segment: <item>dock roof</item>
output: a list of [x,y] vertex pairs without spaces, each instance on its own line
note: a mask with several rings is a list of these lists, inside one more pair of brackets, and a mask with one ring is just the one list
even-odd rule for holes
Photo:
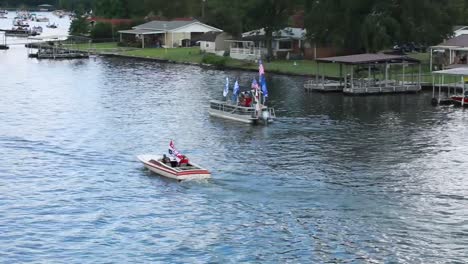
[[433,74],[447,75],[460,76],[468,76],[468,66],[463,67],[455,68],[444,70],[438,71],[434,71]]
[[367,53],[363,54],[359,54],[344,56],[331,57],[325,58],[321,58],[317,59],[317,62],[330,63],[334,63],[354,65],[366,64],[379,63],[399,63],[403,62],[420,63],[420,61],[416,59],[410,58],[404,55],[391,55],[380,53]]
[[118,31],[119,33],[126,34],[143,35],[160,34],[164,33],[166,31],[158,30],[140,29],[132,29],[130,30],[124,30]]

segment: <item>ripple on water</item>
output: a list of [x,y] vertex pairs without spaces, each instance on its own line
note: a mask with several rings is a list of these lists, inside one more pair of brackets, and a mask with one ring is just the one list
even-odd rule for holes
[[[466,172],[468,151],[464,143],[467,133],[466,111],[459,108],[434,108],[429,105],[431,94],[357,97],[344,97],[339,94],[304,94],[302,88],[304,78],[269,76],[270,102],[277,110],[278,122],[267,127],[245,125],[208,117],[207,101],[211,98],[220,98],[224,77],[238,78],[247,85],[253,73],[208,70],[197,67],[98,57],[87,61],[39,61],[27,59],[24,48],[15,48],[1,54],[0,72],[12,68],[0,85],[4,94],[0,99],[0,246],[0,262],[53,262],[94,263],[99,262],[246,263],[415,263],[464,262],[468,257],[465,249],[468,245],[467,210],[468,206]],[[159,177],[142,168],[135,157],[139,153],[164,153],[170,139],[195,162],[202,164],[213,172],[213,180],[177,183]]]

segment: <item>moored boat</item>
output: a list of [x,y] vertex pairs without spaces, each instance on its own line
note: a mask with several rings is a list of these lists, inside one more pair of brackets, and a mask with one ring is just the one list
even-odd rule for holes
[[40,16],[36,18],[35,21],[38,22],[49,22],[49,18],[45,17],[42,17]]
[[163,156],[150,154],[146,154],[137,156],[138,160],[142,162],[146,168],[155,173],[161,176],[173,179],[180,181],[189,180],[204,179],[211,178],[211,173],[207,170],[196,164],[192,162],[189,162],[187,158],[179,153],[175,148],[173,143],[171,140],[169,147],[169,153],[175,160],[170,160],[164,154]]
[[457,95],[451,97],[451,99],[453,103],[458,104],[464,106],[468,106],[468,91],[465,91],[465,94]]
[[50,24],[46,25],[47,28],[55,28],[53,29],[57,28],[57,25],[55,23]]

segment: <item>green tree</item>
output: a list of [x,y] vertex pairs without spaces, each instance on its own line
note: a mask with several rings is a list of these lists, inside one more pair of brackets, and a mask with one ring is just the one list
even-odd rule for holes
[[[452,18],[457,16],[455,5],[463,4],[458,0],[443,0],[439,1],[431,0],[356,0],[352,1],[346,0],[322,0],[306,2],[306,15],[305,22],[309,37],[318,43],[331,44],[348,50],[361,51],[375,51],[390,47],[395,43],[408,42],[413,42],[427,44],[436,44],[452,34],[452,27],[457,20]],[[462,0],[465,5],[468,1]],[[463,16],[458,14],[459,18]]]
[[71,22],[69,30],[70,35],[87,35],[89,32],[89,24],[85,17],[81,14],[77,14],[77,17]]

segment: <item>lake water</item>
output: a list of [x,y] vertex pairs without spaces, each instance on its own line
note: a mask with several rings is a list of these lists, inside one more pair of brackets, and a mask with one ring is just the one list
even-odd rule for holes
[[[20,45],[13,45],[10,50],[0,52],[0,263],[38,262],[43,263],[401,263],[465,263],[468,259],[468,112],[458,107],[434,107],[430,105],[431,94],[349,97],[338,94],[305,94],[302,87],[305,78],[278,76],[269,76],[270,102],[277,112],[277,122],[267,127],[245,125],[208,117],[208,102],[210,98],[221,99],[225,77],[238,78],[246,86],[256,73],[219,71],[191,66],[155,63],[144,61],[94,57],[87,60],[39,60],[27,58],[27,50]],[[135,158],[140,153],[165,153],[172,138],[180,151],[212,171],[213,180],[179,183],[161,178],[147,171]]]

